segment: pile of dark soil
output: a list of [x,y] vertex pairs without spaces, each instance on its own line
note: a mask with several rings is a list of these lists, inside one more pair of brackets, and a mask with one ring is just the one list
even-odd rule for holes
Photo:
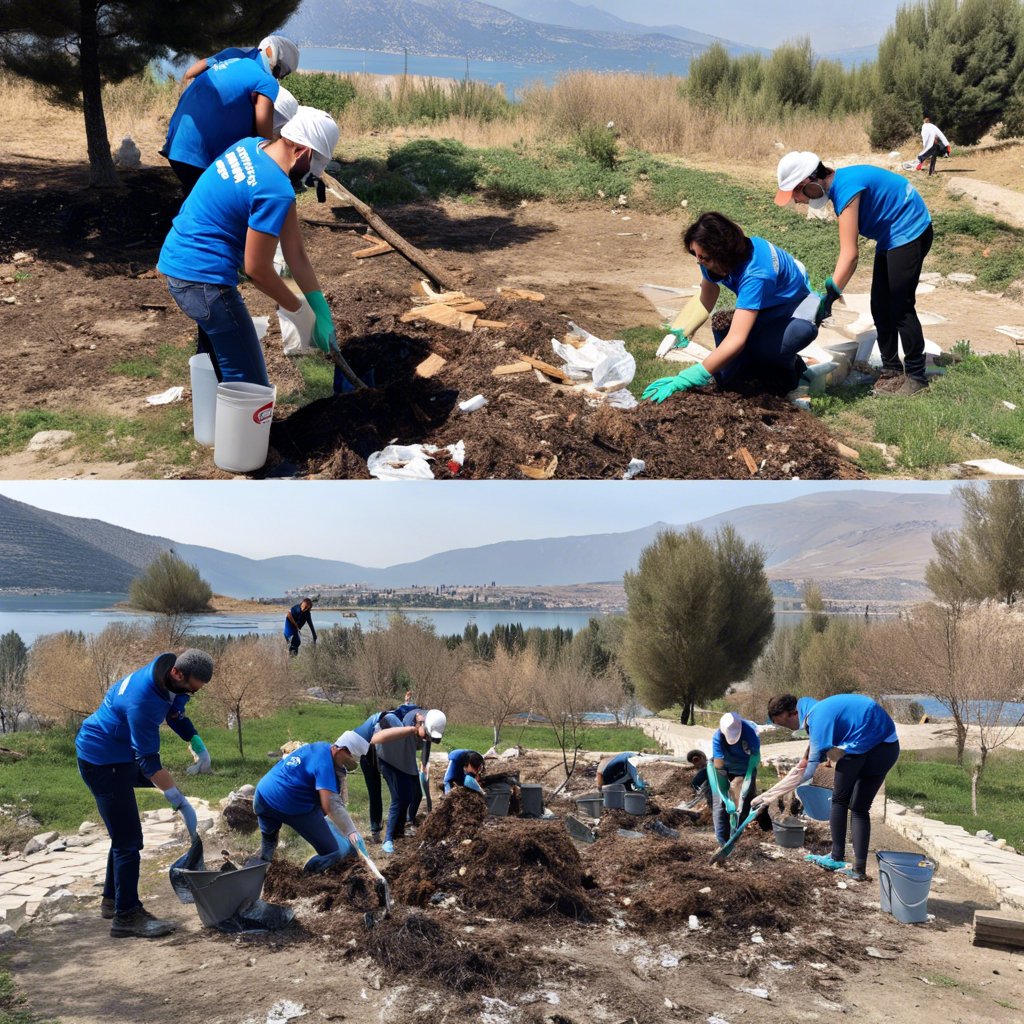
[[270,902],[290,902],[300,899],[308,899],[317,913],[343,912],[346,919],[337,923],[344,929],[360,924],[362,915],[368,911],[377,911],[381,906],[372,877],[360,861],[348,859],[320,874],[307,874],[297,865],[280,858],[273,862],[268,870],[262,896]]
[[551,917],[590,922],[596,913],[588,891],[594,884],[585,873],[580,857],[562,822],[531,821],[507,818],[483,823],[482,798],[468,791],[456,790],[441,803],[417,837],[422,840],[417,848],[396,858],[387,873],[396,901],[424,908],[435,894],[454,895],[464,907],[509,921]]

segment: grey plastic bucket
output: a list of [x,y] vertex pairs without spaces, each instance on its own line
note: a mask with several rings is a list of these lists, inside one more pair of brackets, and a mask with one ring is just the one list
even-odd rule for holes
[[603,807],[609,809],[622,809],[624,806],[624,795],[626,791],[625,785],[619,784],[612,784],[603,787],[602,793],[603,799]]
[[198,871],[182,870],[179,875],[192,892],[200,919],[205,926],[214,927],[233,916],[242,908],[259,899],[269,864],[267,862],[231,871]]
[[599,795],[593,795],[584,797],[577,798],[577,805],[581,813],[590,817],[597,818],[601,815],[603,804],[603,798]]
[[486,789],[485,796],[487,804],[488,813],[494,816],[503,817],[508,815],[511,796],[510,786],[500,784]]
[[793,849],[803,848],[805,840],[805,827],[798,822],[791,823],[772,821],[775,844],[779,847]]
[[642,815],[646,813],[647,807],[647,794],[639,792],[626,791],[623,795],[623,807],[626,812],[633,815]]
[[521,798],[521,816],[541,818],[544,813],[544,806],[543,787],[538,784],[522,784],[520,788]]
[[927,901],[936,864],[931,858],[915,853],[887,851],[877,851],[881,901],[881,909],[889,913],[902,923],[921,923],[927,921]]

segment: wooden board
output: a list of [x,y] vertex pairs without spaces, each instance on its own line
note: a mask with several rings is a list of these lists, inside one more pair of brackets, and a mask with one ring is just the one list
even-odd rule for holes
[[490,320],[478,318],[475,326],[481,328],[503,329],[508,326],[508,322]]
[[442,303],[433,303],[404,313],[400,320],[404,323],[419,321],[426,321],[445,326],[456,328],[466,332],[471,332],[477,318],[474,314],[464,312]]
[[519,466],[520,472],[526,477],[530,479],[551,479],[554,475],[558,465],[558,460],[557,455],[553,455],[551,459],[547,465],[542,467],[538,466],[532,466],[523,464]]
[[434,352],[414,368],[416,375],[422,378],[429,378],[435,375],[447,362],[443,357]]
[[370,258],[390,252],[395,251],[393,246],[389,243],[385,241],[381,241],[364,249],[357,250],[353,255],[355,259],[361,259]]
[[543,373],[556,379],[565,382],[571,382],[572,380],[567,373],[560,369],[532,356],[517,354],[519,359],[526,362]]
[[751,475],[756,475],[758,471],[758,466],[748,449],[745,447],[740,447],[736,454],[741,457]]
[[498,287],[497,292],[507,299],[517,299],[538,302],[543,302],[546,296],[542,293],[525,289],[514,288],[504,289]]
[[973,945],[978,946],[1024,949],[1024,919],[1021,915],[1003,911],[976,911],[974,919],[974,934]]
[[492,371],[492,376],[502,376],[528,372],[533,368],[531,363],[523,360],[510,364],[505,364],[494,368]]

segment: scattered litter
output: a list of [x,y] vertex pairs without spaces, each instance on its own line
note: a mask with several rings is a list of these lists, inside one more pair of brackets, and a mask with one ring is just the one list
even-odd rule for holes
[[846,882],[841,880],[837,880],[836,886],[840,889],[845,889],[849,888]]
[[707,1018],[707,1024],[729,1024],[729,1021],[724,1018],[719,1016],[714,1015]]
[[694,914],[690,914],[688,918],[688,924],[689,930],[693,931],[700,930],[701,926],[698,917]]
[[1002,460],[992,458],[990,459],[979,459],[965,461],[962,465],[976,470],[987,475],[999,477],[1024,477],[1024,468],[1010,464]]
[[919,976],[918,979],[927,985],[934,986],[935,984],[934,982],[923,976]]
[[777,960],[772,961],[770,961],[772,968],[778,971],[790,971],[795,969],[795,964]]
[[525,464],[520,464],[519,469],[522,474],[530,479],[552,479],[558,466],[558,459],[557,455],[553,455],[546,465],[540,466],[536,466]]
[[1006,408],[1011,411],[1015,411],[1017,408],[1016,404],[1013,403],[1006,400],[1002,400],[1002,405]]
[[415,374],[422,378],[429,378],[434,376],[447,362],[444,358],[436,353],[432,353],[415,367]]
[[429,463],[440,452],[447,452],[449,456],[448,466],[453,473],[459,470],[451,465],[461,468],[465,457],[465,446],[462,440],[445,449],[429,444],[398,445],[390,444],[380,451],[372,453],[367,460],[367,467],[370,475],[378,479],[433,479],[433,473]]
[[817,971],[821,971],[826,970],[828,966],[826,963],[814,962],[809,962],[808,966]]
[[679,340],[675,334],[668,333],[663,338],[656,351],[656,358],[664,358],[665,355],[680,344]]
[[570,378],[577,381],[591,379],[595,387],[610,390],[615,390],[625,387],[632,381],[636,371],[636,360],[626,349],[623,340],[605,341],[570,323],[574,335],[583,339],[583,344],[577,345],[552,339],[553,350],[566,364],[565,371]]
[[678,967],[680,962],[678,957],[674,956],[664,956],[661,961],[661,965],[663,968],[670,969]]
[[709,894],[712,890],[710,886],[705,886],[698,891],[702,894]]
[[738,986],[736,990],[753,996],[762,999],[766,1000],[770,998],[769,990],[762,988],[752,988],[744,986]]
[[634,479],[639,474],[643,472],[646,468],[646,464],[644,460],[632,458],[622,478],[626,480]]
[[28,262],[33,262],[34,258],[30,253],[22,251],[14,254],[11,261],[15,263]]
[[302,1004],[285,999],[274,1004],[268,1013],[265,1024],[285,1024],[294,1019],[308,1015],[309,1011]]
[[759,933],[754,932],[751,936],[751,942],[755,944],[764,944],[764,940],[763,936]]
[[868,946],[865,951],[872,958],[884,960],[894,960],[898,958],[898,954],[886,952],[884,952],[873,946]]
[[458,407],[462,413],[468,413],[476,411],[488,404],[488,400],[483,395],[479,394],[458,404]]
[[182,386],[172,386],[163,392],[146,397],[146,403],[155,406],[169,404],[179,400],[183,397],[184,389]]

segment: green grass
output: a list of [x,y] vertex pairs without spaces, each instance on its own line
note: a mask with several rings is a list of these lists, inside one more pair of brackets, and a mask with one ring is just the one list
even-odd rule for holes
[[932,217],[935,236],[928,267],[946,273],[957,271],[972,273],[977,276],[976,286],[987,290],[1002,290],[1024,275],[1024,231],[989,216],[970,209],[970,200],[960,197],[964,208],[936,212]]
[[[1024,456],[1024,419],[1019,412],[1024,406],[1024,361],[1017,355],[993,356],[968,356],[963,362],[947,367],[943,377],[934,378],[928,391],[909,398],[896,396],[872,397],[868,387],[834,389],[824,396],[812,398],[812,408],[832,430],[861,451],[868,472],[887,472],[879,452],[867,444],[873,440],[899,449],[892,452],[902,470],[932,472],[947,464],[972,458],[995,457],[1014,462]],[[1005,400],[1017,406],[1017,410],[1006,409]]]
[[[167,728],[162,733],[162,760],[186,795],[218,801],[240,785],[257,782],[274,763],[265,755],[290,739],[308,742],[333,739],[361,722],[366,718],[361,708],[315,704],[294,707],[264,719],[243,723],[246,758],[238,754],[237,733],[212,725],[204,715],[199,701],[194,720],[211,755],[215,773],[208,776],[185,776],[185,768],[192,763],[189,747]],[[10,734],[4,744],[27,755],[23,760],[5,766],[0,774],[0,805],[13,804],[29,809],[44,827],[75,831],[83,820],[96,820],[96,805],[78,774],[73,735],[64,729],[53,729],[45,732]],[[588,731],[585,741],[590,748],[610,751],[655,749],[654,741],[637,728],[598,727]],[[491,746],[490,728],[452,723],[438,749],[474,748],[483,751]],[[556,749],[551,728],[535,726],[508,726],[502,733],[502,748],[518,743],[530,749]],[[355,773],[350,780],[350,807],[356,815],[365,815],[367,800],[361,773]],[[139,790],[139,806],[146,810],[166,806],[159,792]]]
[[164,378],[173,381],[178,381],[188,376],[188,362],[191,352],[181,347],[165,343],[158,346],[157,352],[153,356],[143,355],[115,363],[111,368],[114,373],[132,378],[154,380]]
[[15,985],[13,977],[9,971],[0,966],[0,1024],[42,1024],[43,1019],[37,1016],[28,1005],[24,996],[20,995]]
[[1020,814],[1021,793],[1024,788],[1024,751],[998,751],[990,756],[979,790],[977,818],[971,813],[970,766],[961,768],[956,765],[953,750],[904,751],[886,781],[886,795],[907,806],[922,805],[926,816],[963,827],[972,834],[984,828],[1018,849],[1024,848],[1024,816]]
[[278,404],[302,406],[319,399],[333,396],[334,366],[318,356],[299,356],[294,359],[303,379],[303,385],[300,391],[279,394]]

